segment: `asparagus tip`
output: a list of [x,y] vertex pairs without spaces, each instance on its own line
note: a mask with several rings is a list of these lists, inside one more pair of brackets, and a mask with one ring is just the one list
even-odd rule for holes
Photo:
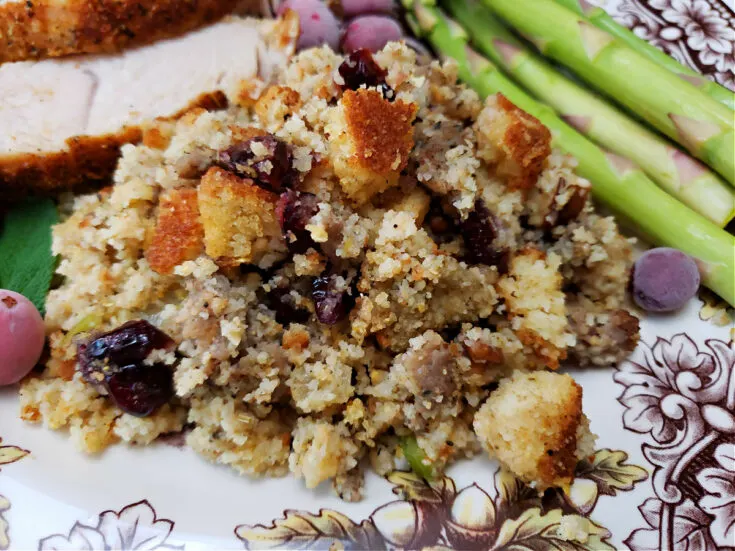
[[703,164],[674,147],[669,146],[667,150],[672,160],[677,173],[677,179],[680,185],[684,186],[709,172]]
[[578,131],[582,133],[586,133],[590,126],[592,121],[591,117],[587,116],[580,115],[562,114],[561,116],[567,123]]
[[523,50],[517,46],[499,38],[495,38],[493,42],[499,54],[503,59],[506,64],[510,65],[514,64],[514,60],[518,55],[523,53]]
[[454,20],[450,18],[446,18],[446,22],[450,31],[451,35],[455,38],[466,40],[468,37],[466,30],[458,23]]
[[678,76],[696,87],[700,87],[704,84],[708,82],[705,78],[693,75],[689,75],[681,73],[678,73]]
[[686,148],[695,151],[699,151],[703,144],[712,137],[716,136],[721,132],[721,128],[717,124],[707,121],[696,120],[685,116],[672,113],[667,114],[675,127],[680,140],[684,144]]
[[601,148],[612,169],[620,176],[623,176],[628,173],[633,171],[638,170],[638,166],[627,158]]
[[614,41],[613,37],[607,33],[588,23],[586,21],[580,20],[578,23],[580,30],[580,35],[582,43],[588,58],[593,61],[602,50],[609,44]]
[[587,15],[595,9],[597,8],[597,6],[591,3],[586,0],[579,0],[579,4],[582,11],[585,15]]
[[471,74],[476,75],[482,72],[487,68],[491,66],[490,62],[484,57],[468,45],[465,45],[465,53],[468,66]]

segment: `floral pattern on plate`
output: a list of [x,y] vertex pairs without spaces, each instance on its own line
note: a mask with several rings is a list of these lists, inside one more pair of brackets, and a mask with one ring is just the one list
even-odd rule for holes
[[731,89],[735,89],[735,13],[725,0],[612,0],[607,3],[607,10],[621,23],[630,28],[638,35],[661,49],[679,61]]
[[39,551],[74,550],[90,551],[107,549],[126,551],[149,551],[167,549],[182,549],[184,548],[165,544],[173,529],[174,521],[158,518],[155,510],[146,499],[126,506],[119,511],[108,510],[101,513],[96,520],[96,524],[92,523],[88,524],[77,522],[73,525],[67,534],[56,534],[40,539],[38,546]]
[[655,467],[652,481],[656,498],[649,498],[639,508],[649,528],[635,530],[625,542],[633,551],[659,549],[663,551],[730,548],[735,540],[735,343],[710,338],[700,345],[685,333],[680,333],[667,340],[660,337],[653,346],[640,345],[638,353],[643,359],[624,361],[613,378],[625,388],[619,400],[626,409],[622,420],[626,429],[649,436],[642,446],[643,454]]
[[273,521],[271,525],[240,525],[234,530],[247,549],[322,549],[338,543],[349,549],[420,549],[428,547],[451,549],[512,549],[516,551],[615,551],[608,541],[611,532],[589,519],[600,495],[614,496],[619,491],[629,491],[639,482],[647,478],[646,470],[627,463],[626,452],[603,449],[578,465],[574,482],[567,490],[549,489],[542,496],[502,468],[495,472],[492,486],[486,489],[475,483],[458,491],[452,478],[443,476],[429,482],[412,472],[395,471],[387,477],[399,499],[385,504],[373,511],[369,518],[357,523],[339,512],[323,509],[316,513],[288,510],[284,512],[284,518]]
[[[10,508],[10,501],[2,495],[0,495],[0,550],[4,550],[9,548],[10,544],[9,526],[4,515]],[[2,438],[0,438],[0,465],[4,465],[16,462],[29,454],[29,451],[19,447],[10,445],[2,445]]]
[[[620,365],[614,379],[624,388],[619,400],[624,407],[623,424],[627,432],[644,436],[643,455],[654,467],[651,487],[640,483],[647,478],[645,470],[629,463],[626,451],[603,449],[578,466],[575,481],[566,491],[550,490],[542,497],[505,471],[498,470],[489,484],[475,482],[457,489],[454,479],[445,476],[428,484],[412,473],[395,472],[388,478],[400,500],[374,504],[359,523],[332,509],[321,509],[314,513],[290,510],[269,525],[237,525],[232,542],[247,548],[324,548],[336,540],[348,548],[433,547],[451,549],[481,548],[544,551],[613,550],[605,518],[596,511],[601,496],[615,496],[641,487],[648,497],[638,508],[643,518],[624,542],[633,551],[687,551],[732,548],[735,540],[735,350],[732,341],[696,339],[680,332],[667,340],[660,337],[651,347],[641,344],[633,359]],[[621,23],[688,66],[734,90],[735,86],[735,13],[726,0],[606,0],[606,8]],[[40,549],[182,549],[171,544],[174,521],[159,517],[150,502],[144,499],[116,510],[105,510],[90,521],[71,522],[49,529],[39,522],[39,533],[27,534]],[[8,516],[22,515],[6,496],[18,504],[18,496],[5,490],[0,497],[0,551],[12,547]],[[733,317],[720,302],[706,294],[698,319],[732,327]],[[3,445],[0,438],[0,467],[21,460],[30,452],[17,446]],[[622,540],[634,524],[615,536]],[[36,511],[22,512],[32,518]]]

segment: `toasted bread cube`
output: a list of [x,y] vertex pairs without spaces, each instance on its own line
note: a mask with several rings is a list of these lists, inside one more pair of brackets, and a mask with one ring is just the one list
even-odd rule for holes
[[398,183],[400,172],[406,166],[413,143],[413,129],[412,124],[418,109],[417,105],[399,100],[391,102],[383,98],[382,94],[375,90],[359,89],[355,91],[346,91],[329,124],[331,160],[343,191],[358,205],[364,204],[377,194]]
[[546,366],[552,369],[558,368],[560,360],[565,359],[567,347],[575,345],[575,340],[568,323],[565,297],[562,287],[563,280],[559,270],[560,258],[552,253],[548,256],[538,249],[527,247],[513,256],[510,262],[508,274],[498,282],[498,292],[504,298],[513,329],[523,343],[530,346],[535,353]]
[[544,162],[551,152],[551,133],[539,120],[517,107],[501,94],[489,97],[475,124],[478,144],[478,156],[494,168],[498,177],[505,178],[510,189],[528,189],[534,186],[544,166]]
[[524,481],[534,483],[539,490],[554,486],[559,486],[571,483],[577,461],[593,453],[594,437],[589,431],[587,418],[582,414],[582,388],[568,375],[542,371],[532,372],[515,372],[510,378],[504,379],[475,415],[474,430],[483,446],[515,475]]
[[275,211],[278,196],[255,185],[252,180],[240,178],[233,174],[218,167],[211,167],[202,178],[198,193],[198,200],[204,232],[204,242],[207,255],[224,265],[235,265],[243,263],[257,263],[271,248],[274,242],[282,242],[281,234]]
[[186,261],[196,258],[203,250],[203,230],[200,220],[196,189],[174,189],[164,194],[160,199],[157,223],[151,240],[145,254],[147,260],[152,269],[161,274],[170,274],[176,266]]

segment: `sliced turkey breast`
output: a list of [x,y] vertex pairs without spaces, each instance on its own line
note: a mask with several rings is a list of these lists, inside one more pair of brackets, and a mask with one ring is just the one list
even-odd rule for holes
[[29,191],[40,192],[72,188],[84,183],[97,184],[106,182],[114,170],[120,144],[140,140],[143,123],[158,118],[175,116],[195,105],[211,108],[222,107],[259,81],[267,67],[283,63],[292,52],[295,39],[298,35],[298,24],[292,17],[282,21],[259,22],[251,19],[230,18],[179,38],[166,40],[118,54],[9,63],[0,66],[0,196],[8,197]]
[[35,58],[54,57],[79,53],[110,53],[129,47],[149,43],[159,39],[177,36],[205,24],[211,23],[233,12],[241,13],[252,12],[258,8],[258,0],[9,0],[0,0],[0,63]]

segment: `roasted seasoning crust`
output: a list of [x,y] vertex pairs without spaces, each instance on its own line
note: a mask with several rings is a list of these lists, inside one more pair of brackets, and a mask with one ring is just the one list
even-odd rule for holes
[[[178,35],[215,21],[228,14],[243,4],[242,0],[145,0],[71,0],[67,3],[50,0],[11,1],[0,5],[0,63],[14,61],[62,56],[83,53],[109,53]],[[252,1],[246,4],[255,7]]]
[[137,143],[143,135],[139,127],[125,128],[119,133],[102,136],[91,136],[74,137],[67,140],[68,150],[42,154],[26,153],[0,156],[0,199],[14,199],[30,193],[45,194],[63,190],[78,189],[83,186],[98,187],[109,181],[115,168],[119,154],[120,146],[126,143]]
[[[120,155],[120,147],[127,143],[138,143],[142,140],[147,129],[137,126],[123,128],[119,133],[100,136],[83,136],[73,137],[67,140],[67,150],[63,151],[37,154],[27,153],[0,155],[0,200],[13,200],[28,194],[44,195],[64,191],[82,191],[101,187],[109,183]],[[226,107],[228,102],[226,97],[222,92],[204,93],[177,113],[159,120],[174,120],[194,109],[214,110]]]
[[[113,134],[98,136],[77,136],[67,140],[68,150],[38,154],[24,153],[0,155],[0,201],[16,200],[28,194],[53,194],[64,191],[88,191],[109,184],[120,155],[120,147],[127,143],[137,143],[151,131],[147,124],[142,127],[126,127]],[[263,33],[263,41],[279,60],[272,66],[264,64],[259,67],[260,76],[242,84],[230,100],[243,106],[252,105],[262,92],[263,82],[260,77],[267,79],[279,63],[292,56],[299,33],[298,16],[291,10],[287,10],[283,17],[273,21]],[[193,2],[185,0],[166,0],[156,3],[154,8],[147,10],[138,3],[125,1],[115,4],[129,9],[132,15],[140,12],[140,20],[155,18],[157,23],[148,25],[154,30],[160,24],[163,29],[171,29],[168,20],[176,13],[176,21],[180,21],[183,14],[211,14],[210,19],[202,22],[212,21],[233,10],[233,6],[252,7],[254,3],[249,0],[232,1],[208,0]],[[48,5],[35,2],[26,4],[14,3],[0,4],[0,48],[6,47],[8,41],[18,43],[18,32],[27,33],[31,26],[18,25],[18,30],[11,23],[28,17],[26,5],[32,5],[36,26],[41,18],[40,13],[52,10]],[[193,109],[219,110],[228,107],[228,98],[221,90],[204,93],[175,114],[158,120],[175,120]],[[93,10],[100,5],[109,6],[111,2],[83,2],[79,0],[72,5],[79,5],[81,10]],[[186,28],[179,23],[182,33],[197,25],[193,19]],[[148,138],[156,140],[158,132],[154,127]],[[3,56],[4,50],[0,49],[0,62],[12,60]],[[111,39],[99,44],[103,48]],[[15,38],[9,35],[11,28]],[[176,34],[172,30],[168,36]],[[159,34],[150,39],[155,40]]]

